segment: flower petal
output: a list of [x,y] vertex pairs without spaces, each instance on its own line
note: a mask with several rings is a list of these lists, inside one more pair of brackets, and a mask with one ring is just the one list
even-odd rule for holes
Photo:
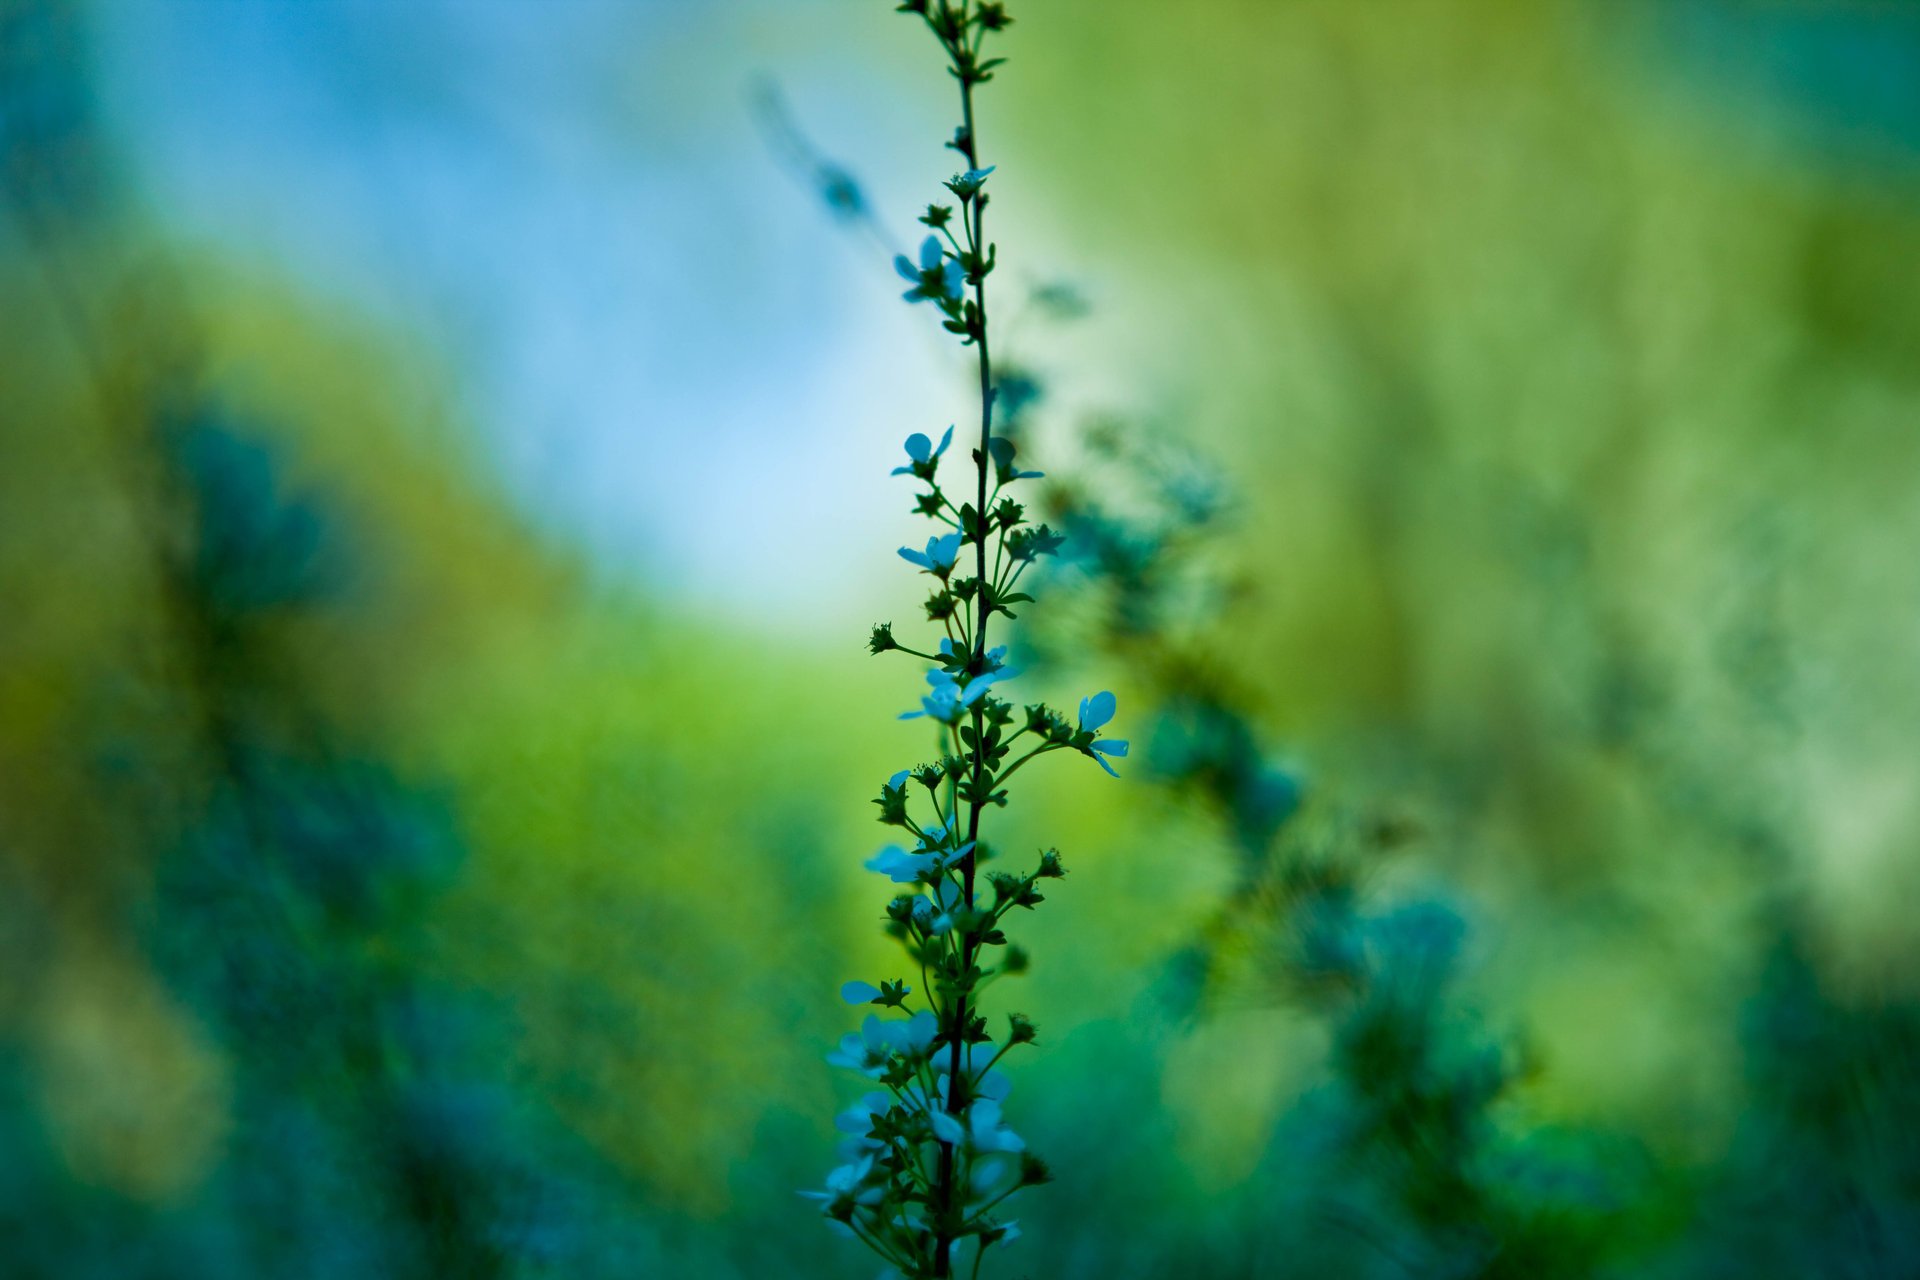
[[869,1004],[880,997],[879,989],[864,981],[855,980],[844,983],[840,990],[840,996],[846,1003],[856,1005]]
[[964,1141],[965,1131],[957,1120],[949,1113],[942,1109],[934,1109],[929,1112],[929,1119],[936,1136],[942,1141],[951,1145],[958,1145]]
[[1109,691],[1103,691],[1088,698],[1083,698],[1080,705],[1080,728],[1087,730],[1097,730],[1112,720],[1117,708],[1117,700],[1114,694]]

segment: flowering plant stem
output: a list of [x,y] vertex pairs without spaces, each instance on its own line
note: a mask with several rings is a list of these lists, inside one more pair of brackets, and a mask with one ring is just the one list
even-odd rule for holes
[[[986,809],[1008,804],[1005,782],[1033,757],[1065,749],[1085,755],[1113,774],[1108,758],[1126,756],[1128,743],[1099,736],[1116,707],[1108,691],[1082,699],[1077,724],[1041,704],[1029,705],[1017,730],[1014,707],[990,691],[1016,675],[1005,665],[1006,645],[988,646],[992,618],[1034,598],[1015,589],[1029,564],[1060,549],[1061,539],[1044,525],[1030,525],[1009,487],[1040,474],[1018,468],[1014,444],[993,434],[994,384],[988,334],[986,281],[997,255],[984,233],[985,186],[993,169],[980,167],[973,94],[1002,60],[981,56],[986,37],[1009,25],[1002,5],[984,0],[909,0],[899,8],[917,14],[938,38],[961,92],[962,123],[949,144],[969,165],[944,185],[958,207],[930,204],[919,221],[930,230],[914,258],[895,258],[910,303],[932,302],[944,329],[975,349],[981,418],[969,500],[950,500],[939,484],[939,466],[954,436],[950,426],[938,444],[917,431],[904,442],[908,462],[894,470],[926,485],[913,508],[946,531],[898,554],[934,580],[925,615],[945,633],[931,649],[901,644],[887,623],[872,629],[872,653],[900,652],[932,664],[921,706],[901,719],[928,718],[938,726],[939,760],[894,773],[877,798],[881,821],[912,835],[914,847],[889,846],[866,865],[907,889],[889,902],[887,928],[919,971],[927,1007],[915,1011],[905,981],[846,983],[842,998],[909,1014],[891,1022],[871,1013],[828,1060],[883,1084],[839,1117],[846,1163],[829,1173],[824,1190],[802,1193],[822,1202],[827,1216],[889,1261],[908,1280],[946,1280],[962,1240],[975,1240],[974,1274],[988,1246],[1014,1240],[1018,1225],[992,1216],[1016,1190],[1047,1181],[1051,1174],[1002,1119],[1000,1105],[1012,1086],[996,1067],[1012,1045],[1033,1043],[1038,1032],[1024,1015],[1010,1014],[1005,1042],[996,1049],[978,1005],[986,986],[1027,968],[1026,953],[1009,941],[1003,927],[1012,909],[1037,907],[1039,881],[1064,875],[1057,852],[1047,849],[1031,873],[985,872],[992,902],[981,892],[982,868],[994,855],[982,836]],[[1034,742],[1009,765],[1013,746],[1030,734]],[[970,543],[972,574],[959,568]]]
[[[991,457],[993,392],[985,272],[975,274],[973,289],[979,320],[975,338],[979,379],[980,443],[975,455],[977,511],[987,511],[989,461]],[[977,703],[972,713],[976,744],[970,759],[974,797],[969,806],[967,841],[976,848],[962,860],[963,903],[970,911],[975,905],[976,854],[982,814],[986,761],[979,744],[984,741],[983,710]],[[935,1277],[949,1275],[951,1238],[948,1227],[954,1213],[954,1146],[943,1143],[935,1192]],[[964,120],[955,144],[966,159],[969,172],[981,170],[973,106],[974,76],[956,72]],[[984,194],[960,207],[970,252],[977,257],[984,242]],[[960,1061],[963,1037],[956,1035],[951,1041],[946,1108],[949,1114],[959,1115],[963,1108]],[[989,592],[980,592],[973,648],[985,652],[991,613]],[[977,581],[988,582],[986,538],[975,541]],[[971,933],[962,936],[962,965],[972,967],[979,944]],[[966,994],[957,998],[953,1024],[965,1028],[969,1012]],[[974,1271],[976,1275],[984,1249],[975,1258]],[[957,51],[948,43],[949,55]]]

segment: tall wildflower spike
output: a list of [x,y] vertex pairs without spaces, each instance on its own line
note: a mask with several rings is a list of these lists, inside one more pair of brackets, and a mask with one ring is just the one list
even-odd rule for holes
[[916,431],[903,442],[907,463],[892,470],[924,486],[914,510],[943,526],[921,548],[901,547],[899,556],[936,580],[926,613],[938,630],[931,640],[896,639],[891,623],[871,630],[870,651],[907,653],[929,664],[920,708],[901,715],[933,729],[939,762],[894,773],[877,799],[881,822],[909,833],[864,863],[899,889],[886,905],[884,926],[928,977],[917,1003],[904,980],[847,981],[841,999],[907,1015],[889,1020],[871,1012],[827,1060],[891,1091],[866,1094],[835,1121],[855,1139],[812,1197],[830,1219],[872,1248],[902,1280],[947,1280],[963,1262],[977,1277],[989,1246],[1010,1244],[1020,1232],[1000,1206],[1015,1193],[1048,1178],[1003,1109],[1013,1081],[995,1066],[1009,1049],[1036,1042],[1032,1022],[1015,1013],[997,1046],[976,996],[991,978],[1024,972],[1028,954],[1005,935],[1008,913],[1045,902],[1038,883],[1063,875],[1058,854],[1048,849],[1024,875],[995,869],[983,884],[977,874],[985,812],[1008,803],[1008,780],[1031,759],[1068,749],[1113,772],[1107,758],[1127,755],[1127,742],[1099,736],[1118,708],[1110,691],[1082,700],[1077,723],[1039,703],[1020,714],[999,694],[1014,677],[1005,646],[989,643],[994,617],[1034,598],[1017,587],[1032,563],[1059,550],[1062,539],[1044,526],[1029,526],[1010,487],[1041,475],[1016,466],[1013,442],[994,435],[995,380],[990,348],[988,284],[998,258],[983,229],[992,165],[982,164],[973,93],[1004,60],[982,56],[986,40],[1011,24],[1003,5],[976,0],[902,3],[936,37],[959,89],[962,121],[947,145],[961,154],[966,169],[943,184],[956,204],[931,204],[920,222],[934,233],[894,262],[912,303],[931,303],[941,322],[976,357],[979,416],[972,472],[959,481],[939,473],[955,429],[938,441]]

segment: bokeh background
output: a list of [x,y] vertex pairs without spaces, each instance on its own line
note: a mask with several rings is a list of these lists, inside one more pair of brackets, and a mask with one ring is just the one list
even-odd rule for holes
[[[820,1060],[850,1021],[837,984],[891,974],[869,796],[928,744],[900,722],[920,673],[863,652],[868,624],[916,612],[898,441],[968,414],[965,359],[898,296],[885,258],[947,171],[953,95],[918,24],[845,0],[0,0],[0,1272],[9,1277],[831,1277],[877,1269],[793,1194],[833,1163],[831,1116],[855,1091]],[[1126,779],[1066,766],[1035,778],[1002,825],[1004,849],[1057,844],[1073,874],[1023,928],[1037,965],[1002,1001],[1041,1025],[1008,1113],[1055,1167],[998,1274],[1041,1277],[1901,1277],[1920,1272],[1920,11],[1903,3],[1551,0],[1027,0],[980,120],[994,181],[1008,431],[1049,475],[1034,502],[1072,541],[1014,642],[1028,698],[1119,692]]]

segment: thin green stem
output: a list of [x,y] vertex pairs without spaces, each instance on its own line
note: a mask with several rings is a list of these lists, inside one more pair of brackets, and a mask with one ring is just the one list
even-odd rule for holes
[[[976,510],[985,530],[992,434],[992,369],[988,337],[984,271],[973,272],[981,414],[980,444],[976,456]],[[938,1278],[950,1276],[956,1189],[954,1148],[943,1143],[933,1209],[935,1239],[934,1276]],[[947,1111],[954,1115],[962,1110],[961,1057],[969,1013],[966,994],[956,997],[954,1015],[947,1029],[950,1049]],[[968,841],[977,843],[981,817],[985,766],[983,712],[977,705],[973,712],[974,744],[970,759],[974,795],[969,804]],[[975,657],[985,652],[990,618],[986,537],[976,538],[977,618],[969,649]],[[961,149],[970,170],[980,168],[972,96],[973,82],[969,75],[959,76],[963,121]],[[963,201],[961,210],[971,250],[977,263],[983,250],[984,194],[976,194],[971,201]],[[970,911],[974,904],[977,847],[963,861],[962,903]],[[960,940],[960,961],[963,974],[972,962],[975,945],[969,936]]]
[[995,777],[992,790],[997,791],[1004,782],[1021,766],[1038,755],[1059,748],[1060,744],[1051,742],[1047,742],[1035,748],[1021,757]]

